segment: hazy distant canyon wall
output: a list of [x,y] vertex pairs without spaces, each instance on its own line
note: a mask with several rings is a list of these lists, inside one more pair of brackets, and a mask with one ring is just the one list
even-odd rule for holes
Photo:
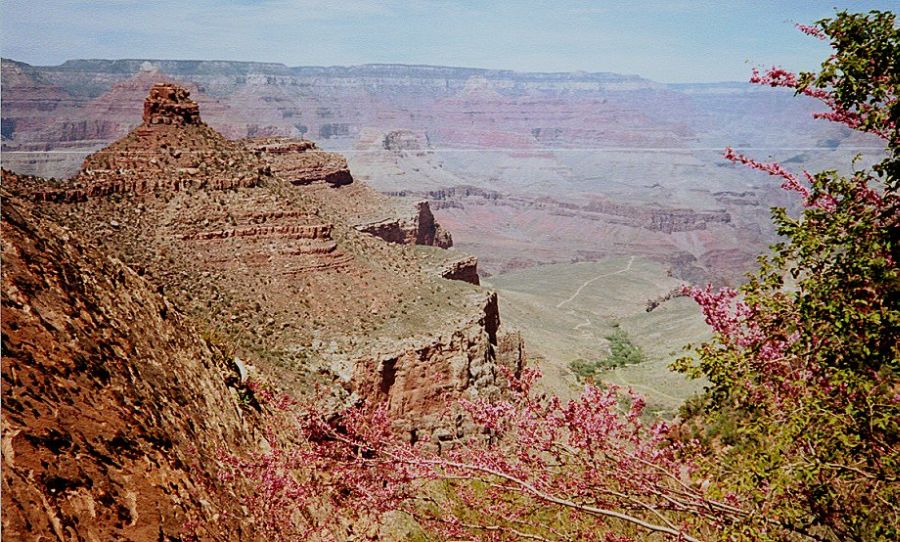
[[481,270],[489,274],[542,263],[590,260],[617,254],[644,254],[666,262],[674,274],[689,280],[735,280],[772,237],[768,207],[790,203],[773,182],[723,162],[718,151],[726,145],[752,149],[761,158],[771,155],[799,168],[847,162],[855,151],[876,146],[828,123],[808,118],[817,105],[783,92],[754,88],[747,84],[665,85],[636,76],[607,73],[532,73],[429,66],[373,65],[350,67],[289,67],[278,64],[203,61],[77,60],[48,68],[2,61],[4,165],[27,174],[70,176],[89,152],[121,136],[140,122],[140,112],[121,105],[141,100],[152,83],[175,79],[191,88],[209,124],[230,138],[279,135],[311,137],[326,148],[346,153],[352,173],[382,191],[429,199],[438,221],[452,232],[456,245],[479,256]]

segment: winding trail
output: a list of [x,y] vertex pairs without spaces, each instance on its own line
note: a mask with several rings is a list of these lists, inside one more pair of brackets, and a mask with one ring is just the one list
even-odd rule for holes
[[585,287],[594,282],[602,278],[623,273],[630,271],[635,258],[634,256],[631,256],[627,265],[625,268],[613,272],[602,274],[587,280],[582,284],[578,288],[569,298],[562,301],[556,305],[556,308],[561,308],[566,304],[578,297]]
[[[589,318],[585,318],[583,322],[576,325],[576,326],[572,329],[577,331],[579,329],[583,327],[587,327],[592,325],[592,323]],[[573,311],[569,311],[573,313],[575,312]]]

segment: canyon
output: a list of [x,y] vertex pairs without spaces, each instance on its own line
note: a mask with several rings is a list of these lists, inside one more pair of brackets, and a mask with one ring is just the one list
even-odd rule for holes
[[215,448],[258,449],[274,415],[256,401],[253,389],[275,389],[337,408],[366,401],[385,403],[401,434],[439,450],[473,436],[457,401],[503,395],[502,373],[520,371],[526,362],[525,337],[547,377],[544,389],[565,398],[573,392],[570,358],[602,356],[611,329],[627,329],[648,352],[652,362],[611,372],[608,379],[646,391],[658,412],[669,414],[695,389],[665,368],[685,340],[702,340],[708,332],[690,301],[665,297],[682,282],[736,284],[775,234],[769,225],[769,206],[797,207],[776,185],[721,160],[719,149],[727,145],[758,150],[798,169],[845,162],[874,148],[872,141],[827,124],[801,120],[815,105],[771,89],[752,89],[741,84],[668,85],[633,76],[604,73],[531,73],[432,66],[374,65],[323,68],[235,62],[142,60],[74,60],[58,66],[33,66],[3,58],[4,361],[4,528],[15,534],[93,539],[182,540],[187,525],[220,525],[212,540],[260,540],[247,513],[227,498],[244,490],[216,479]]
[[[3,59],[3,147],[6,167],[25,174],[68,178],[76,172],[84,156],[123,135],[140,122],[139,112],[119,105],[140,100],[152,83],[171,79],[191,90],[210,126],[229,138],[314,137],[322,149],[344,153],[354,174],[380,192],[430,201],[432,214],[454,237],[455,245],[479,257],[481,274],[490,275],[551,263],[574,262],[637,254],[663,262],[673,275],[692,282],[737,283],[762,249],[776,237],[769,226],[769,206],[792,204],[774,183],[737,168],[721,158],[721,148],[732,146],[779,159],[798,168],[815,169],[824,163],[849,165],[854,154],[877,150],[877,143],[837,126],[809,119],[817,104],[781,91],[734,83],[668,85],[636,76],[607,73],[529,73],[468,68],[379,64],[345,67],[291,67],[272,63],[148,60],[70,60],[58,66],[34,66]],[[411,235],[409,225],[379,224],[375,216],[368,227],[397,238]]]
[[[250,518],[235,500],[217,501],[242,489],[216,479],[215,449],[254,450],[279,422],[254,401],[254,390],[270,389],[337,408],[366,401],[386,403],[399,432],[439,449],[473,434],[457,407],[459,398],[489,398],[504,393],[500,370],[520,371],[526,359],[520,335],[501,327],[497,294],[477,287],[476,259],[456,251],[424,202],[390,199],[354,179],[342,157],[319,149],[309,140],[266,137],[231,141],[201,120],[202,109],[183,86],[156,82],[144,101],[142,123],[120,138],[86,157],[77,175],[57,181],[3,171],[4,333],[4,528],[17,535],[148,540],[181,538],[187,525],[216,526],[214,539],[256,539]],[[219,529],[217,517],[230,518]]]

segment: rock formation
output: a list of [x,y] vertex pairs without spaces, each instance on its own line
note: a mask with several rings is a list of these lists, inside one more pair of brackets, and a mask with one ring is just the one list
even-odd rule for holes
[[360,231],[365,232],[393,243],[408,244],[430,245],[445,248],[452,246],[452,236],[436,222],[428,201],[420,201],[415,204],[415,212],[412,216],[404,217],[393,216],[388,218],[372,222],[357,223],[356,227]]
[[199,110],[184,90],[170,85],[156,85],[145,103],[145,122],[118,141],[86,158],[82,171],[73,179],[52,183],[11,175],[4,182],[40,204],[43,212],[98,243],[139,272],[221,340],[233,346],[236,354],[268,371],[292,393],[302,395],[320,383],[328,383],[348,401],[372,395],[382,385],[370,380],[373,365],[392,358],[403,382],[386,396],[405,428],[425,438],[442,427],[446,402],[462,394],[487,395],[498,393],[497,363],[520,364],[518,359],[500,360],[497,353],[499,320],[493,295],[466,283],[477,280],[473,261],[469,271],[446,274],[463,280],[445,280],[423,263],[422,250],[449,245],[449,237],[435,222],[426,202],[417,205],[409,226],[392,242],[359,231],[359,224],[372,217],[396,215],[401,205],[352,180],[341,156],[321,152],[310,141],[267,138],[241,142],[229,141],[200,121]]
[[172,124],[180,126],[187,125],[199,125],[201,121],[197,103],[189,99],[190,92],[186,89],[170,83],[160,83],[153,86],[144,102],[142,121],[145,125],[161,124]]
[[263,137],[244,140],[247,147],[266,159],[275,173],[295,185],[307,185],[315,183],[323,183],[333,186],[349,185],[353,180],[346,161],[341,155],[320,150],[313,141],[305,140],[298,140],[282,137]]
[[355,183],[344,158],[337,154],[320,150],[314,142],[281,137],[262,137],[243,139],[244,145],[266,162],[269,171],[299,187],[307,187],[302,192],[313,197],[318,204],[342,216],[359,230],[395,244],[426,245],[448,248],[452,245],[452,237],[436,222],[427,201],[400,201],[380,195],[362,183]]
[[253,450],[262,432],[261,418],[255,410],[241,404],[238,374],[222,350],[206,341],[186,316],[151,284],[132,269],[81,240],[78,235],[34,214],[29,205],[3,192],[3,344],[2,385],[3,540],[133,540],[139,542],[183,540],[190,535],[217,541],[258,540],[247,512],[234,497],[242,488],[220,480],[214,458],[221,447],[237,452]]
[[477,269],[477,258],[473,256],[464,256],[464,257],[451,261],[444,265],[440,271],[440,276],[447,279],[454,280],[459,280],[478,285],[480,281]]

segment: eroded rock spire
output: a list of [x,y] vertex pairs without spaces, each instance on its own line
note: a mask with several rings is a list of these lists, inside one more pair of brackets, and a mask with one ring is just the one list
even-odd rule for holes
[[190,93],[187,89],[172,83],[157,83],[150,90],[149,94],[144,103],[143,122],[149,124],[197,125],[201,123],[198,104],[189,97]]

